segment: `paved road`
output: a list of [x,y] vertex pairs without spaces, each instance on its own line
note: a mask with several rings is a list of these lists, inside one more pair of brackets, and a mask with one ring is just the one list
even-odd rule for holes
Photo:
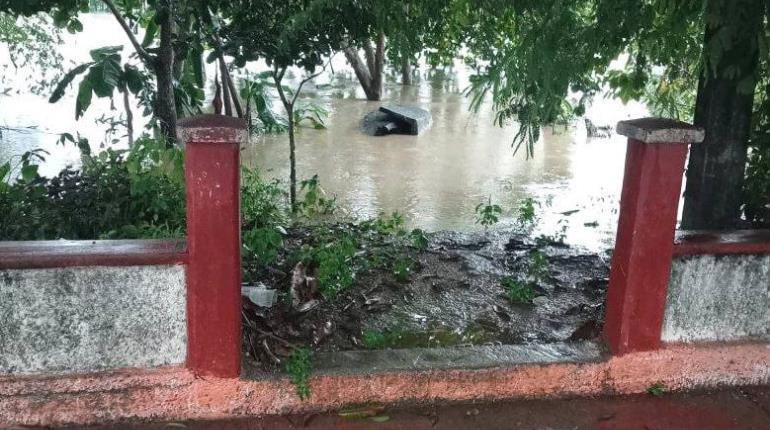
[[[745,387],[731,390],[684,394],[665,394],[660,397],[644,395],[622,397],[586,398],[559,400],[524,400],[501,402],[484,402],[422,407],[408,407],[400,409],[371,407],[342,413],[346,418],[337,413],[319,415],[255,418],[216,422],[128,424],[88,428],[92,430],[166,430],[172,429],[217,430],[279,430],[301,428],[316,430],[336,429],[343,430],[409,430],[538,429],[561,430],[590,429],[605,430],[665,430],[669,429],[684,430],[770,430],[770,387]],[[376,414],[375,418],[360,417],[368,414]]]

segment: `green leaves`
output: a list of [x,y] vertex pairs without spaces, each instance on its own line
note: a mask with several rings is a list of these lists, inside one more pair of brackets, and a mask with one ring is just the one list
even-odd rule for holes
[[79,84],[79,89],[76,100],[75,112],[75,116],[76,120],[80,118],[90,105],[92,100],[93,87],[91,82],[89,79],[85,79]]
[[500,206],[491,202],[491,195],[486,203],[481,203],[475,207],[476,219],[476,223],[482,225],[485,229],[499,222],[499,218],[503,211]]
[[55,103],[59,101],[63,96],[65,92],[67,87],[71,84],[75,77],[80,74],[87,70],[90,66],[94,64],[93,62],[89,62],[80,65],[70,71],[64,75],[57,85],[49,99],[49,103]]
[[129,92],[136,95],[146,89],[148,77],[137,67],[129,64],[121,65],[121,56],[122,46],[107,46],[90,51],[90,55],[93,61],[82,64],[71,70],[60,80],[48,101],[54,103],[59,101],[64,95],[68,86],[72,83],[76,76],[87,72],[78,86],[75,108],[75,118],[79,120],[90,107],[94,94],[98,98],[112,98],[116,90],[122,93]]
[[257,228],[247,231],[243,234],[243,246],[246,260],[252,258],[257,264],[259,269],[265,268],[275,262],[278,256],[279,251],[283,245],[283,239],[281,234],[276,227],[266,227],[264,228]]
[[307,348],[295,348],[286,362],[285,371],[289,374],[291,383],[295,385],[298,397],[302,400],[309,398],[311,391],[309,384],[309,378],[312,371],[312,352]]

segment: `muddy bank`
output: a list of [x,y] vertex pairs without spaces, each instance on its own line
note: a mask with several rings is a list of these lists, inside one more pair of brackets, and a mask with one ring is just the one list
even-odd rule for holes
[[[277,369],[294,347],[306,346],[318,351],[330,352],[343,350],[564,342],[594,339],[599,335],[603,319],[603,306],[609,271],[609,256],[583,253],[551,238],[533,238],[516,232],[474,233],[443,232],[425,235],[421,247],[404,238],[358,232],[357,267],[352,286],[336,295],[333,300],[326,299],[312,285],[319,273],[311,267],[306,267],[310,282],[303,285],[292,301],[291,285],[297,256],[317,239],[317,228],[296,228],[287,232],[281,254],[272,267],[246,274],[244,281],[251,284],[261,283],[278,291],[278,302],[271,308],[258,307],[244,298],[244,350],[247,361],[266,370]],[[332,234],[360,229],[356,226],[338,225],[331,228]]]

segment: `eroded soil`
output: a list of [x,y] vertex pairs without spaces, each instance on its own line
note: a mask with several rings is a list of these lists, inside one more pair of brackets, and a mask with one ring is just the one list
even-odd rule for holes
[[[466,233],[444,232],[427,235],[428,241],[425,248],[404,247],[404,252],[414,263],[408,280],[398,281],[391,267],[373,267],[358,273],[353,286],[340,294],[332,301],[322,299],[317,292],[305,292],[300,304],[291,305],[292,256],[313,237],[311,231],[300,228],[287,232],[284,248],[275,266],[245,278],[252,283],[260,282],[279,291],[279,301],[271,308],[261,308],[244,298],[244,350],[247,361],[266,370],[276,370],[294,347],[305,346],[318,351],[332,351],[373,348],[439,347],[464,345],[545,343],[592,339],[600,334],[603,318],[603,304],[607,286],[609,256],[584,253],[559,242],[543,238],[535,239],[516,233]],[[507,277],[532,286],[533,299],[522,301],[511,300],[501,280]],[[370,248],[379,246],[376,241],[362,246]]]

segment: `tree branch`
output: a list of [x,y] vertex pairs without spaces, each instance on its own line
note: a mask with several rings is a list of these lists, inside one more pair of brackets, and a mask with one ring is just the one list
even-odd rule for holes
[[332,55],[329,59],[327,63],[322,67],[321,71],[311,75],[301,81],[292,99],[292,106],[295,103],[301,91],[304,84],[312,80],[322,74],[331,63],[334,55]]
[[151,65],[153,65],[154,59],[142,46],[140,42],[135,37],[130,27],[117,8],[112,0],[102,0],[104,4],[108,7],[115,18],[123,29],[140,58]]
[[[274,66],[272,76],[273,74],[273,79],[276,86],[277,91],[285,109],[289,111],[292,106],[293,108],[293,101],[291,104],[286,97],[281,84],[284,74],[286,70],[286,66],[279,71],[277,67],[278,66]],[[291,118],[288,120],[291,121]]]

